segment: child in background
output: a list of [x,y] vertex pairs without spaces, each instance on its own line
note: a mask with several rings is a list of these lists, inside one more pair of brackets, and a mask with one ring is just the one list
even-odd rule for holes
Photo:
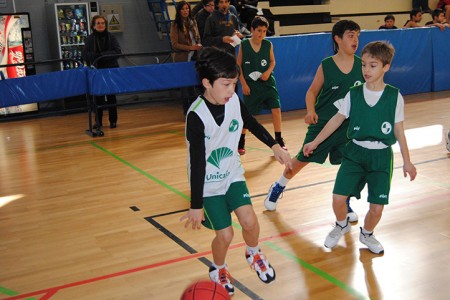
[[422,27],[419,24],[422,19],[422,11],[419,9],[413,9],[410,13],[410,19],[404,24],[403,28],[409,28]]
[[205,90],[189,108],[186,119],[186,140],[188,148],[188,171],[191,190],[191,204],[188,213],[182,217],[181,221],[186,220],[185,227],[192,226],[193,229],[200,229],[202,224],[206,227],[214,230],[216,235],[212,242],[213,263],[209,269],[209,275],[211,279],[225,287],[231,296],[234,292],[232,281],[225,259],[228,249],[233,237],[233,232],[231,214],[234,211],[242,228],[242,235],[247,246],[245,256],[248,263],[263,283],[269,283],[275,280],[275,271],[259,247],[258,243],[259,233],[259,224],[251,202],[244,176],[244,172],[237,149],[238,143],[243,126],[247,128],[259,139],[272,149],[277,160],[288,168],[290,167],[290,156],[288,152],[281,148],[263,126],[256,121],[249,113],[236,94],[235,89],[239,74],[239,68],[233,55],[217,48],[205,48],[199,52],[199,56],[196,62],[196,69],[200,80]]
[[[361,84],[363,80],[360,58],[354,54],[358,47],[360,28],[358,24],[350,20],[342,20],[334,24],[331,35],[336,55],[324,58],[318,69],[309,89],[306,94],[306,100],[307,114],[305,118],[305,123],[309,124],[304,143],[305,144],[313,140],[338,110],[336,103],[345,96],[350,87]],[[292,169],[286,168],[278,181],[272,185],[265,200],[266,209],[272,211],[276,209],[278,200],[288,182],[310,162],[323,164],[328,156],[331,164],[340,164],[342,159],[342,152],[348,140],[346,134],[348,122],[344,122],[342,126],[322,144],[314,154],[305,158],[302,149],[298,152],[297,156],[291,159]],[[348,214],[351,222],[358,222],[358,216],[351,208],[348,200]]]
[[444,12],[442,9],[436,9],[432,12],[432,16],[433,20],[426,23],[425,26],[433,26],[437,27],[442,31],[446,30],[444,29],[450,27],[450,25],[445,21]]
[[384,18],[384,22],[385,22],[381,27],[380,25],[379,29],[397,29],[397,27],[395,25],[395,18],[394,16],[389,14]]
[[389,69],[395,51],[391,43],[376,41],[368,44],[361,50],[362,68],[365,81],[363,85],[352,87],[340,104],[339,111],[326,125],[320,133],[314,140],[303,147],[304,156],[308,156],[347,119],[349,118],[348,135],[351,140],[346,146],[342,163],[337,174],[333,192],[333,209],[336,216],[336,225],[326,238],[324,245],[329,248],[335,247],[342,236],[351,230],[347,215],[346,200],[350,194],[358,194],[364,187],[360,185],[361,179],[368,184],[368,200],[370,207],[365,219],[364,226],[360,228],[360,241],[368,247],[371,252],[379,254],[384,252],[384,248],[372,233],[381,218],[384,206],[388,205],[393,166],[393,154],[391,146],[398,141],[403,159],[403,172],[405,177],[409,174],[411,181],[415,179],[417,172],[411,161],[403,127],[404,113],[404,100],[398,89],[384,83],[384,75]]
[[[281,133],[281,115],[280,100],[273,74],[273,70],[275,66],[275,60],[272,42],[265,39],[269,23],[264,17],[256,16],[251,23],[252,38],[242,40],[237,57],[237,63],[241,69],[240,80],[244,97],[244,102],[247,108],[252,115],[256,115],[264,109],[271,109],[272,117],[276,140],[280,146],[286,149]],[[245,138],[246,130],[244,127],[238,146],[238,150],[241,155],[245,154]]]

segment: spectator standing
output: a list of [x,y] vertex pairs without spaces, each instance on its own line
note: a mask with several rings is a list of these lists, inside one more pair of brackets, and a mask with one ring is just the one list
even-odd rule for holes
[[397,29],[397,27],[395,25],[395,17],[392,15],[388,15],[384,18],[384,22],[385,22],[381,27],[380,25],[379,29]]
[[[109,32],[106,18],[103,16],[97,15],[92,18],[91,24],[92,34],[86,38],[84,47],[82,51],[82,57],[88,66],[92,66],[93,62],[98,58],[102,56],[109,55],[109,56],[98,60],[94,67],[98,69],[109,68],[115,68],[119,67],[118,61],[118,57],[110,56],[115,54],[121,54],[121,49],[116,37]],[[106,100],[104,96],[96,96],[96,104],[101,105],[106,105],[104,104],[113,105],[108,108],[109,116],[110,128],[117,128],[117,121],[118,117],[116,104],[117,100],[115,95],[106,95]],[[100,129],[103,125],[102,121],[103,115],[103,110],[101,107],[98,111],[98,119],[94,125],[94,129]]]
[[[281,133],[281,110],[279,93],[277,92],[276,81],[273,72],[275,65],[275,58],[272,43],[265,39],[269,23],[264,17],[256,16],[251,23],[252,38],[242,40],[237,57],[237,62],[241,69],[240,80],[244,97],[244,102],[247,108],[252,115],[256,115],[264,109],[270,109],[272,113],[272,120],[275,133],[275,138],[277,142],[282,148],[286,149]],[[244,128],[242,132],[238,147],[238,151],[241,155],[245,154],[245,139],[246,129]]]
[[219,0],[218,9],[213,12],[209,16],[206,21],[204,34],[203,37],[203,44],[206,46],[214,46],[225,50],[230,53],[234,55],[236,50],[232,44],[235,42],[233,38],[235,36],[242,40],[243,36],[240,32],[237,17],[229,11],[230,1],[228,0]]
[[203,7],[195,16],[197,22],[197,26],[202,40],[203,40],[204,30],[206,21],[209,16],[215,9],[215,7],[214,0],[203,0],[199,3],[201,3]]
[[431,13],[431,10],[428,3],[428,0],[413,0],[412,3],[413,9],[420,10],[424,13]]

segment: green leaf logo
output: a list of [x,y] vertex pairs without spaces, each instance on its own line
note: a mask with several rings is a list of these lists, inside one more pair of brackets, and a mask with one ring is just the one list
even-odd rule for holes
[[221,160],[222,160],[225,158],[230,157],[233,155],[233,151],[230,149],[226,147],[221,147],[223,148],[220,148],[213,150],[210,156],[208,157],[207,162],[208,162],[213,165],[217,168],[219,168]]

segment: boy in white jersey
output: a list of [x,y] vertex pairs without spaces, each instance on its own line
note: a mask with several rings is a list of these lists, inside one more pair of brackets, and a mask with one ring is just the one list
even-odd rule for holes
[[269,283],[275,280],[275,272],[258,246],[259,226],[257,218],[252,206],[244,176],[244,172],[237,149],[240,136],[243,126],[247,128],[259,139],[272,149],[277,160],[290,168],[290,156],[288,152],[281,148],[263,126],[256,121],[241,102],[235,92],[235,87],[240,73],[234,56],[222,50],[215,48],[204,48],[199,54],[196,63],[196,69],[205,91],[191,104],[186,117],[186,140],[188,147],[188,169],[191,192],[191,205],[188,213],[182,217],[181,221],[186,220],[185,227],[192,226],[193,229],[200,229],[202,224],[206,227],[214,230],[216,235],[212,242],[213,263],[209,269],[209,275],[212,280],[223,285],[231,296],[234,292],[234,286],[225,260],[226,254],[233,237],[231,214],[234,210],[242,229],[243,238],[247,246],[245,256],[250,267],[255,270],[260,280],[265,283]]
[[404,101],[398,89],[384,83],[384,75],[389,69],[395,50],[391,44],[387,42],[376,41],[368,44],[362,50],[362,70],[365,81],[363,85],[352,87],[340,104],[339,111],[329,121],[317,137],[311,142],[305,145],[303,151],[305,156],[312,154],[319,144],[335,131],[348,117],[350,121],[347,134],[351,140],[346,146],[342,163],[337,175],[333,192],[333,208],[336,218],[336,225],[326,238],[324,245],[329,248],[333,248],[344,234],[350,231],[350,227],[347,215],[346,200],[349,195],[360,192],[363,187],[359,184],[363,178],[368,186],[368,200],[370,207],[360,234],[360,241],[368,247],[371,252],[378,254],[383,253],[384,249],[380,242],[374,238],[373,231],[381,218],[384,205],[388,204],[392,173],[393,157],[391,146],[398,141],[403,159],[403,170],[405,178],[408,173],[411,181],[415,179],[417,172],[410,160],[409,152],[403,128],[404,112]]

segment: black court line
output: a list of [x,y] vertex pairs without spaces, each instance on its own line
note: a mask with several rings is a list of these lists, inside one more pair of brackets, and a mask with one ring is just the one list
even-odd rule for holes
[[[163,226],[161,224],[154,220],[154,217],[174,214],[172,213],[165,214],[161,214],[156,216],[143,218],[180,246],[191,254],[199,253],[193,248]],[[246,295],[252,299],[259,300],[264,299],[258,295],[234,278],[233,285],[238,289]],[[213,262],[204,257],[201,257],[197,259],[209,268]],[[185,210],[175,212],[173,213],[178,213],[186,210]]]

